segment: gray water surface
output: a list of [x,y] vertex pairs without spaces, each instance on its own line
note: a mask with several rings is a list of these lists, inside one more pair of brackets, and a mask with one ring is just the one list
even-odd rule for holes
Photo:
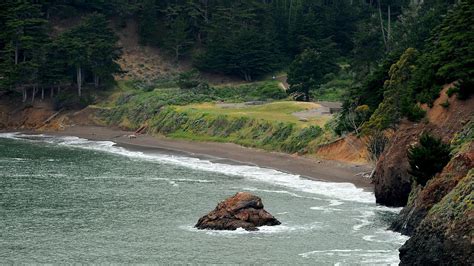
[[[89,141],[73,137],[32,136],[19,134],[3,133],[0,138],[0,263],[174,263],[293,264],[331,265],[336,264],[398,264],[398,248],[406,241],[405,237],[385,229],[398,210],[377,206],[373,194],[357,188],[352,185],[310,181],[297,176],[259,167],[215,163],[188,157],[130,151],[115,146],[110,142]],[[281,226],[263,227],[258,232],[197,230],[192,227],[198,218],[210,211],[222,200],[240,191],[249,191],[261,197],[266,209],[282,222]]]

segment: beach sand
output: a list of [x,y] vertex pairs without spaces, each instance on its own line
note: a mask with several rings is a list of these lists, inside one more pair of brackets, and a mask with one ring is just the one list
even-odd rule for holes
[[128,138],[133,132],[124,131],[119,129],[114,129],[106,127],[84,126],[67,127],[64,131],[42,132],[50,135],[75,136],[91,140],[113,141],[119,146],[132,150],[147,152],[155,152],[188,156],[195,157],[221,163],[255,165],[261,167],[270,168],[289,173],[296,174],[309,179],[321,181],[351,183],[368,191],[373,191],[373,186],[368,178],[362,177],[361,172],[370,172],[371,168],[367,165],[357,165],[325,160],[318,160],[306,157],[243,147],[232,143],[200,142],[172,139],[147,135],[137,135],[136,138]]

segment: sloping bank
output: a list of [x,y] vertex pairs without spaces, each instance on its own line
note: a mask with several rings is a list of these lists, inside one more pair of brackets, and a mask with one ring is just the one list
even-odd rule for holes
[[[204,141],[229,142],[248,147],[262,148],[266,150],[279,151],[290,153],[300,152],[301,153],[307,152],[311,142],[316,142],[318,138],[323,135],[323,131],[318,125],[303,126],[288,122],[281,122],[261,119],[245,116],[239,117],[235,117],[223,114],[214,114],[189,110],[178,110],[176,107],[170,106],[168,107],[163,107],[155,116],[143,122],[148,126],[147,132],[153,134],[160,134],[169,137]],[[107,109],[101,114],[107,118]],[[138,125],[131,125],[129,129],[134,129]]]

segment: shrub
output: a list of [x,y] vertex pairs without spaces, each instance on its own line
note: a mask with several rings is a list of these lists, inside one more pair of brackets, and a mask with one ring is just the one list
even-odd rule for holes
[[281,149],[286,152],[292,153],[296,152],[303,153],[310,142],[322,135],[323,131],[319,126],[311,126],[301,130],[298,134],[293,135],[282,145]]
[[191,71],[184,72],[178,75],[177,84],[178,85],[180,89],[186,90],[193,89],[197,88],[202,82],[199,72],[195,70],[191,70]]
[[94,97],[88,94],[85,94],[80,97],[78,97],[76,93],[72,91],[68,91],[64,90],[63,91],[55,96],[53,101],[53,105],[55,110],[66,109],[81,109],[86,107],[94,102]]
[[462,81],[456,86],[458,89],[458,96],[457,96],[459,100],[466,100],[470,97],[474,90],[474,80],[468,79],[470,80]]
[[410,106],[412,107],[408,107],[405,113],[406,117],[411,121],[413,122],[417,122],[424,118],[426,113],[426,111],[422,109],[419,105],[415,104],[414,104]]
[[376,131],[374,132],[368,136],[367,146],[367,150],[369,154],[369,159],[373,161],[377,161],[380,156],[383,152],[389,140],[388,139],[383,132],[384,131]]
[[449,108],[450,104],[448,98],[445,102],[441,103],[440,102],[440,106],[442,106],[444,108]]
[[454,87],[449,88],[446,93],[448,97],[452,97],[453,94],[454,96],[454,94],[459,92],[459,88],[458,86],[454,86]]
[[409,173],[413,176],[416,182],[424,186],[436,173],[440,172],[449,161],[450,159],[450,152],[451,150],[449,145],[442,142],[441,139],[435,137],[427,133],[423,133],[418,144],[409,148],[407,154],[410,167]]

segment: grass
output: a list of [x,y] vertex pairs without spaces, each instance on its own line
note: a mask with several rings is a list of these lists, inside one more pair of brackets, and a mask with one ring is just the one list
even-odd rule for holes
[[312,124],[322,126],[328,121],[329,117],[323,116],[315,118],[311,118],[306,122],[299,121],[299,118],[291,113],[312,109],[319,107],[319,105],[314,103],[286,101],[280,101],[266,104],[251,106],[243,106],[235,105],[235,107],[226,107],[213,103],[208,103],[192,104],[184,106],[176,106],[175,108],[177,112],[199,113],[217,115],[224,115],[235,118],[243,117],[247,117],[251,119],[260,119],[269,121],[293,123],[299,127],[305,127]]
[[101,102],[101,117],[108,125],[117,125],[123,128],[133,130],[144,124],[148,125],[149,133],[163,135],[168,137],[200,141],[230,142],[246,146],[291,153],[298,152],[307,153],[309,147],[325,134],[323,128],[330,116],[313,117],[303,121],[292,113],[318,108],[319,104],[282,100],[289,96],[279,87],[279,82],[274,80],[257,82],[230,87],[226,86],[198,89],[179,89],[172,80],[165,80],[147,83],[132,81],[119,81],[115,90],[109,92],[108,100]]
[[[318,125],[312,125],[308,122],[305,124],[296,124],[294,119],[283,121],[274,119],[264,119],[260,114],[240,115],[231,112],[225,113],[217,112],[211,107],[212,112],[208,112],[186,107],[172,106],[174,107],[167,107],[149,121],[148,125],[151,133],[163,135],[170,137],[193,140],[204,141],[230,142],[246,146],[292,153],[297,152],[306,152],[310,142],[314,141],[319,137],[323,135],[323,130]],[[277,107],[279,103],[265,110],[274,110],[273,107]],[[293,106],[289,110],[295,110]]]

